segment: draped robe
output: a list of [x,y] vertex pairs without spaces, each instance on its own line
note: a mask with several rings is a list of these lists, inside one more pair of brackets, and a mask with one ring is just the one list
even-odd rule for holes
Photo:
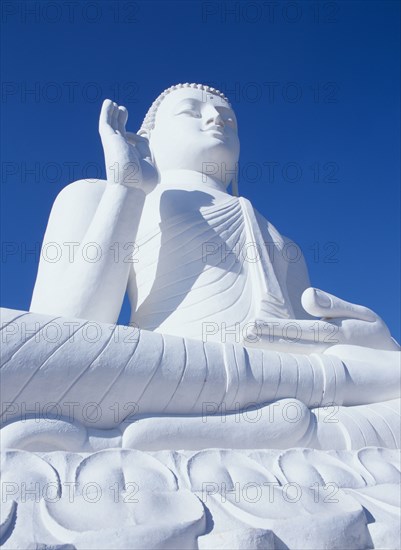
[[163,196],[160,201],[160,222],[142,223],[138,234],[134,267],[135,275],[130,279],[129,292],[133,308],[131,322],[143,329],[199,339],[213,339],[221,341],[223,333],[226,341],[239,341],[254,322],[275,318],[297,318],[306,317],[300,302],[301,292],[310,285],[302,255],[297,248],[295,260],[290,258],[286,246],[289,242],[262,216],[255,210],[247,199],[223,195],[223,199],[205,205],[196,210],[182,211],[172,215],[164,215]]

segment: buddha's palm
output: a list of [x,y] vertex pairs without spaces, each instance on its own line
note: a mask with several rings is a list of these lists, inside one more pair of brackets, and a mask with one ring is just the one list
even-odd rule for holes
[[335,343],[356,345],[378,349],[391,350],[398,350],[399,346],[393,339],[387,326],[381,318],[373,311],[366,307],[348,302],[321,290],[310,288],[304,291],[302,298],[302,303],[305,310],[313,316],[322,317],[321,322],[327,323],[333,327],[336,327]]
[[369,308],[348,302],[321,290],[312,288],[307,288],[302,295],[302,305],[306,312],[313,316],[322,318],[318,320],[302,320],[274,319],[260,323],[257,322],[255,332],[274,349],[283,349],[283,351],[306,352],[322,352],[337,345],[353,345],[382,350],[400,350],[399,346],[391,336],[389,329],[381,318]]
[[151,155],[148,141],[145,137],[126,131],[126,125],[128,117],[128,110],[123,106],[119,106],[107,98],[103,103],[99,121],[99,130],[104,151],[107,181],[112,184],[123,185],[127,187],[136,187],[141,188],[146,192],[150,192],[157,180],[157,172],[151,160]]

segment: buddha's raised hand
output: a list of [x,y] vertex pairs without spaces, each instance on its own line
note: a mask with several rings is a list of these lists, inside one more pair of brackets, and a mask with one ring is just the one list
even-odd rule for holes
[[142,136],[126,131],[126,125],[128,118],[128,110],[123,106],[119,105],[107,98],[103,103],[101,110],[99,122],[99,130],[104,151],[107,179],[108,183],[123,185],[129,187],[141,187],[147,192],[157,180],[156,171],[152,164],[148,140]]

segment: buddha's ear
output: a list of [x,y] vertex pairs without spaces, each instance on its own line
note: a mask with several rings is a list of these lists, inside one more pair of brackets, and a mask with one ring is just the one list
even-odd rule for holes
[[155,161],[153,154],[153,153],[150,147],[150,138],[151,134],[150,130],[144,129],[140,129],[137,133],[137,135],[145,141],[147,145],[146,151],[146,155],[144,155],[144,158],[148,157],[154,165]]
[[126,137],[127,141],[136,147],[140,154],[143,159],[150,158],[153,162],[153,157],[152,153],[150,149],[149,140],[146,132],[136,133],[130,132],[126,132]]

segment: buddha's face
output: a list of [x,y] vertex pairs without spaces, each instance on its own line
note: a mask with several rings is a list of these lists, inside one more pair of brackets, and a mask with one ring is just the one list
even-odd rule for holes
[[166,170],[185,169],[213,175],[222,181],[226,186],[230,183],[239,155],[240,148],[235,114],[228,104],[223,98],[199,89],[183,88],[172,92],[165,97],[158,108],[155,120],[155,126],[149,137],[150,146],[158,169],[161,173]]

